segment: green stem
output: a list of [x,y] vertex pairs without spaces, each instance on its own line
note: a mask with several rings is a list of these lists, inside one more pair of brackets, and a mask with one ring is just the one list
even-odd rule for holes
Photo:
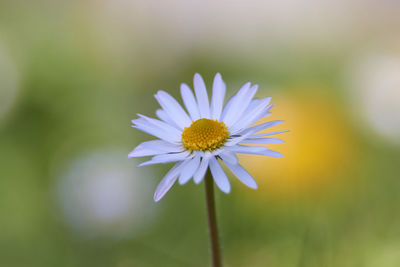
[[222,267],[221,250],[219,240],[217,221],[215,204],[214,189],[214,184],[212,176],[208,169],[205,179],[205,185],[206,203],[208,218],[208,222],[210,242],[212,265],[214,267]]

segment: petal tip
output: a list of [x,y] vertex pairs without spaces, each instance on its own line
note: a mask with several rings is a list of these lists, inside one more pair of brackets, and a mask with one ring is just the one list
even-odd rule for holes
[[159,196],[156,192],[153,197],[154,202],[157,202],[155,203],[159,202],[162,198],[162,196]]
[[258,189],[258,185],[255,183],[251,185],[249,185],[250,188],[255,190]]
[[180,86],[181,91],[190,89],[189,85],[188,85],[185,83],[181,83]]
[[194,78],[194,80],[193,80],[195,84],[204,84],[204,81],[202,77],[199,73],[195,73]]
[[225,193],[225,194],[229,194],[231,190],[231,188],[228,188],[221,191]]
[[275,157],[278,158],[283,158],[284,156],[284,155],[278,152],[276,152]]

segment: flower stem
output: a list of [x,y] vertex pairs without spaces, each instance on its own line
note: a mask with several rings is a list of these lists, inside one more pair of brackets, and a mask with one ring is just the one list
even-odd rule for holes
[[214,184],[212,176],[208,169],[205,179],[205,186],[206,202],[208,218],[209,235],[210,239],[210,243],[212,262],[212,267],[222,267],[221,252],[219,240],[217,221],[216,212],[214,192]]

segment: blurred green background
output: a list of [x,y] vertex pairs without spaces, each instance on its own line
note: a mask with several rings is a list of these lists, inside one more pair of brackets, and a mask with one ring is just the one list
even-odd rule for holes
[[151,138],[129,126],[138,113],[154,116],[157,104],[153,96],[160,88],[179,98],[180,82],[191,84],[195,72],[202,74],[209,89],[215,73],[220,72],[226,83],[228,97],[248,81],[261,85],[258,97],[271,96],[275,104],[270,119],[283,119],[285,123],[274,128],[291,130],[280,137],[288,142],[272,146],[286,156],[280,159],[251,156],[240,159],[259,184],[259,190],[253,191],[232,178],[232,194],[217,193],[217,208],[226,266],[327,267],[400,267],[400,178],[400,2],[388,0],[346,1],[309,0],[291,1],[165,1],[161,2],[116,0],[50,1],[0,1],[0,266],[9,267],[31,266],[123,267],[132,266],[207,266],[209,262],[208,241],[203,186],[190,183],[183,187],[177,185],[157,204],[151,200],[155,187],[170,166],[135,167],[140,162],[126,157],[137,144]]

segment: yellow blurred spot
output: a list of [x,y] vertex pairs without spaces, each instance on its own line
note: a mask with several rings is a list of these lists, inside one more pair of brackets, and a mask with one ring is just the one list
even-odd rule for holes
[[275,136],[283,139],[287,142],[282,144],[267,145],[270,149],[279,151],[284,154],[283,158],[272,158],[261,156],[241,156],[241,162],[257,181],[259,185],[259,189],[256,195],[263,197],[269,197],[286,199],[290,197],[307,196],[320,192],[332,185],[339,183],[339,175],[352,166],[354,159],[354,144],[350,134],[351,130],[338,104],[334,103],[330,98],[317,95],[306,96],[292,95],[285,95],[274,99],[275,107],[272,111],[272,115],[262,122],[273,120],[284,120],[285,122],[278,127],[274,127],[265,132],[284,130],[290,130],[290,132]]

